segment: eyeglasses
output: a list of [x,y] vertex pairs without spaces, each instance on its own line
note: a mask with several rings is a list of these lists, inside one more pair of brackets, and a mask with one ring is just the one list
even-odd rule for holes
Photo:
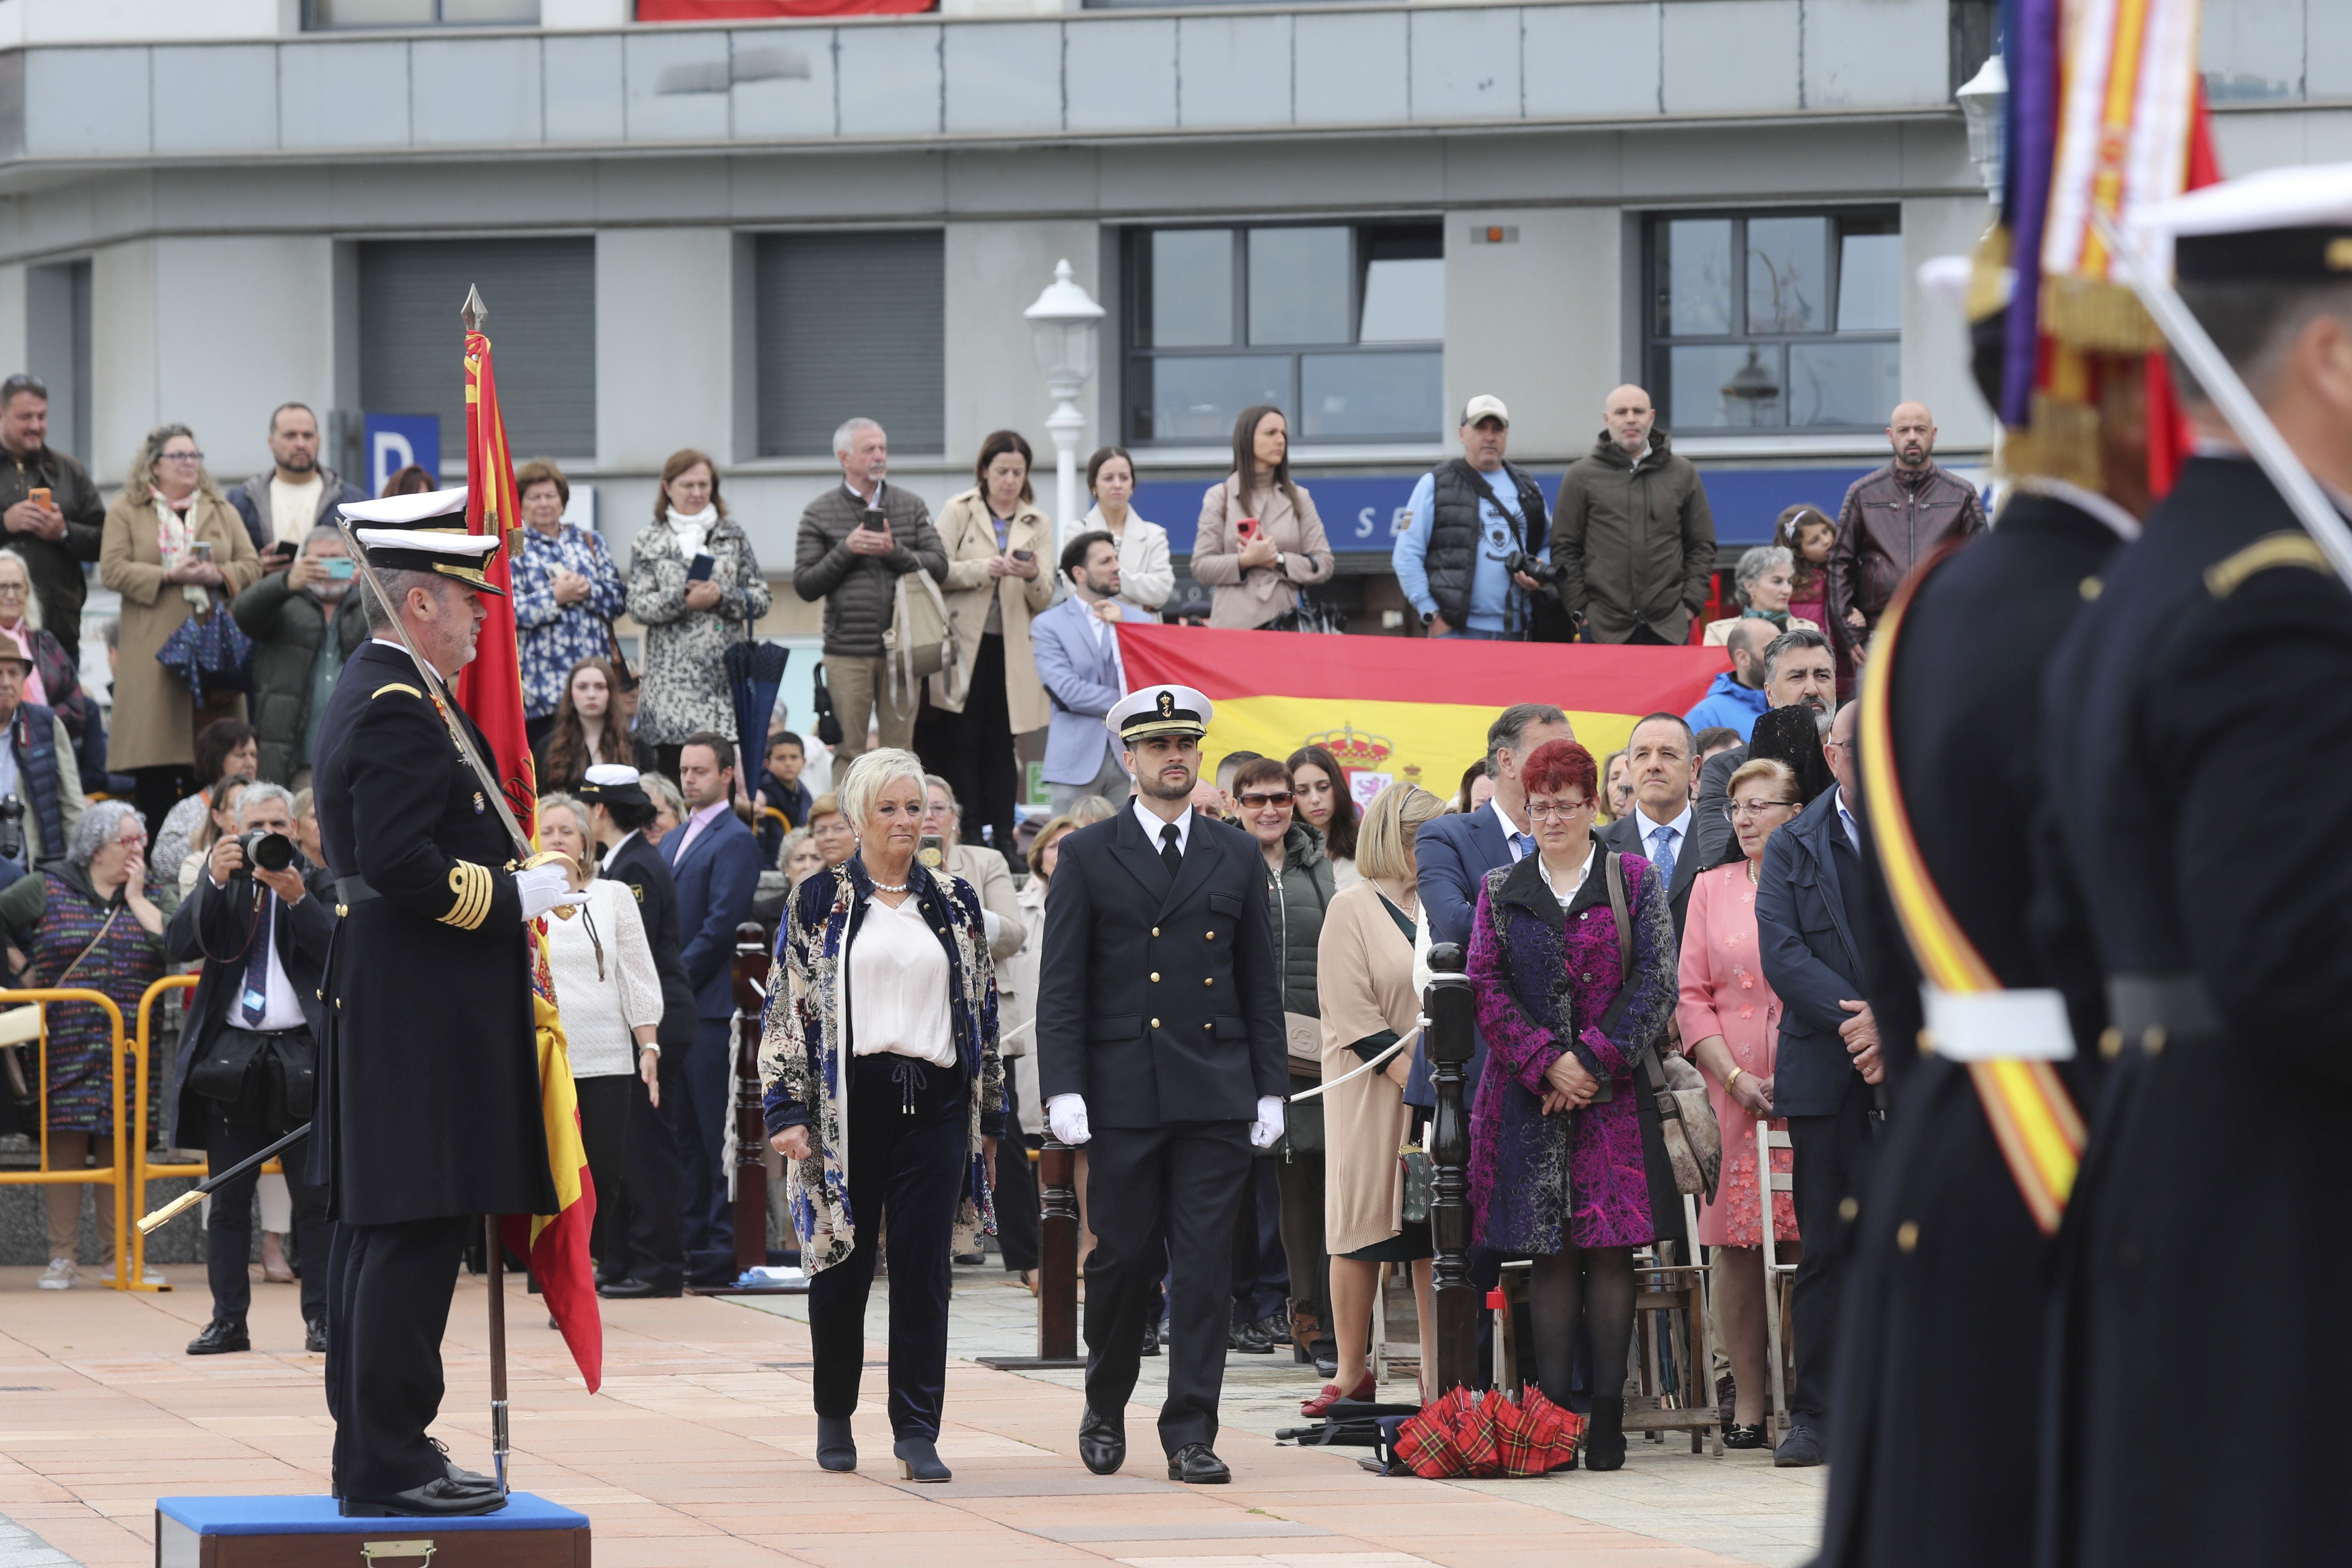
[[1237,798],[1240,805],[1246,809],[1257,809],[1292,805],[1295,797],[1292,792],[1245,793]]
[[26,591],[25,586],[21,584],[16,583],[0,582],[0,596],[14,596],[22,597]]
[[157,461],[167,461],[180,463],[200,463],[205,455],[200,451],[188,452],[166,452],[159,454]]
[[1726,819],[1735,821],[1743,816],[1759,817],[1771,811],[1794,809],[1797,804],[1794,800],[1775,799],[1771,800],[1754,799],[1727,805],[1723,811]]
[[1531,820],[1568,820],[1579,814],[1591,809],[1593,802],[1584,801],[1562,805],[1538,805],[1530,801],[1526,808]]

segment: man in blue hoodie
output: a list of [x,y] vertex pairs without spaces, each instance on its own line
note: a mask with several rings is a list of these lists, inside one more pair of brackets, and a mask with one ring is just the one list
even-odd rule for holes
[[1732,670],[1717,675],[1706,696],[1685,715],[1693,731],[1713,726],[1727,727],[1738,732],[1743,744],[1748,740],[1755,719],[1770,707],[1766,692],[1765,649],[1780,630],[1770,621],[1748,618],[1733,626],[1725,644],[1733,662]]

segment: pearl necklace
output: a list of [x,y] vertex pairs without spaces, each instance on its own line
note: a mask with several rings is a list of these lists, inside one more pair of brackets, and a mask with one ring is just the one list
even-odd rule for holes
[[875,892],[905,893],[909,891],[909,884],[890,885],[875,880],[871,885]]

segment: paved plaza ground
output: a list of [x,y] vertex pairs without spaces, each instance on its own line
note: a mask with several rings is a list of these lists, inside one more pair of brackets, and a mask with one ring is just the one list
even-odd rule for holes
[[[1186,1489],[1165,1481],[1150,1423],[1164,1358],[1150,1359],[1129,1417],[1130,1463],[1117,1478],[1092,1478],[1076,1459],[1078,1374],[996,1373],[967,1358],[1034,1349],[1032,1299],[992,1268],[958,1269],[942,1455],[957,1472],[952,1484],[922,1488],[897,1481],[883,1405],[883,1283],[875,1291],[856,1475],[828,1475],[814,1468],[804,1303],[797,1299],[606,1302],[604,1389],[591,1398],[542,1314],[514,1281],[509,1309],[515,1483],[591,1516],[599,1568],[725,1568],[736,1564],[980,1568],[990,1563],[1118,1563],[1148,1568],[1663,1568],[1738,1563],[1799,1564],[1812,1553],[1824,1471],[1774,1471],[1765,1453],[1693,1457],[1683,1441],[1635,1442],[1622,1472],[1456,1484],[1374,1478],[1357,1464],[1358,1450],[1298,1449],[1272,1440],[1320,1381],[1282,1354],[1229,1360],[1220,1452],[1235,1472],[1232,1486]],[[303,1354],[295,1289],[256,1284],[252,1353],[189,1359],[181,1349],[208,1316],[200,1272],[180,1268],[171,1293],[37,1292],[34,1269],[0,1269],[0,1568],[123,1568],[152,1563],[152,1500],[172,1493],[324,1492],[330,1429],[319,1390],[321,1358]],[[488,1468],[485,1283],[461,1281],[446,1346],[449,1391],[438,1429],[460,1463]]]

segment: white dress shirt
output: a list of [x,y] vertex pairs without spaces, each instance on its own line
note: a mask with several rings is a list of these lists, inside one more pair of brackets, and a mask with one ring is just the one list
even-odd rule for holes
[[[658,971],[634,894],[624,882],[599,877],[587,882],[585,911],[571,920],[548,921],[547,946],[550,967],[561,1005],[572,1069],[575,1078],[618,1076],[637,1070],[635,1026],[660,1023],[664,1005]],[[603,944],[602,973],[587,924],[592,920]]]
[[[283,906],[276,894],[265,889],[252,952],[266,955],[262,979],[266,1000],[262,1018],[257,1022],[248,1021],[244,1011],[245,994],[251,988],[255,960],[249,957],[243,983],[230,990],[222,1011],[229,1026],[266,1033],[303,1028],[308,1025],[296,993],[285,971],[277,944],[276,921],[283,916]],[[220,884],[214,884],[213,896],[226,896]]]
[[896,907],[870,894],[848,960],[853,1057],[894,1053],[943,1067],[955,1063],[948,994],[950,974],[949,961],[919,899],[910,895]]
[[1637,803],[1633,817],[1638,831],[1642,853],[1645,858],[1655,860],[1656,835],[1663,829],[1669,833],[1667,847],[1678,864],[1688,840],[1694,818],[1693,809],[1687,803],[1677,816],[1664,824],[1652,820]]
[[1502,826],[1509,854],[1514,864],[1532,852],[1533,838],[1531,830],[1523,830],[1514,825],[1500,805],[1498,798],[1490,797],[1488,807]]
[[1595,840],[1572,880],[1564,887],[1556,881],[1548,865],[1538,858],[1538,868],[1543,879],[1563,909],[1572,901],[1585,882],[1595,861],[1605,851]]
[[[1139,795],[1131,801],[1131,810],[1155,851],[1161,847],[1163,821],[1150,811]],[[1194,819],[1193,810],[1188,804],[1184,811],[1172,824],[1177,829],[1176,843],[1180,857],[1186,851],[1189,842],[1189,834]]]
[[1859,852],[1859,838],[1858,823],[1843,800],[1842,786],[1833,786],[1834,806],[1839,821],[1844,831],[1851,847]]

